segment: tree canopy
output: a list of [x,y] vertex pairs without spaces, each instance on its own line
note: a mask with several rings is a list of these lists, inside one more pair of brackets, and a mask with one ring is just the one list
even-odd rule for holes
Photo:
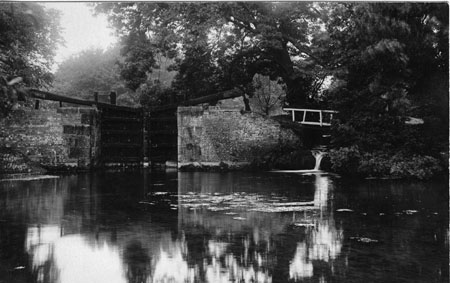
[[154,55],[160,53],[167,57],[177,59],[173,67],[179,72],[173,85],[182,93],[184,98],[188,98],[235,87],[245,89],[251,85],[254,74],[258,73],[271,76],[272,78],[281,77],[287,86],[288,102],[302,104],[311,96],[311,87],[320,72],[314,69],[320,65],[315,63],[313,47],[310,43],[310,34],[319,29],[317,22],[319,18],[313,3],[299,2],[274,3],[270,2],[244,2],[192,3],[101,3],[96,6],[97,12],[106,12],[121,38],[124,45],[122,52],[125,57],[124,73],[131,87],[136,88],[145,80],[147,74],[155,64]]
[[74,55],[61,63],[55,75],[55,80],[53,86],[55,91],[64,95],[92,99],[93,92],[106,92],[115,91],[119,94],[126,92],[127,90],[124,86],[124,82],[120,75],[120,71],[117,65],[120,59],[119,48],[115,47],[104,51],[100,49],[88,49]]
[[[53,91],[67,96],[78,97],[85,99],[92,100],[94,92],[107,93],[114,91],[118,94],[117,103],[130,106],[135,106],[148,103],[159,104],[156,93],[170,87],[176,72],[168,72],[168,67],[173,61],[159,54],[154,58],[158,65],[152,67],[151,72],[147,72],[146,76],[135,90],[132,90],[129,82],[125,79],[127,72],[123,70],[122,66],[126,65],[123,58],[120,54],[120,45],[115,45],[105,50],[93,48],[85,50],[73,55],[61,63],[54,76]],[[154,97],[148,97],[151,91]]]
[[14,90],[15,85],[25,85],[29,87],[48,87],[52,81],[53,77],[51,71],[54,62],[54,58],[57,45],[62,42],[59,27],[59,15],[57,11],[53,10],[48,10],[36,3],[0,3],[0,75],[1,79],[0,100],[0,113],[5,116],[17,100],[18,93]]
[[328,68],[335,78],[336,87],[329,97],[333,108],[340,111],[340,125],[335,135],[337,143],[341,145],[358,145],[366,150],[383,150],[387,148],[407,148],[409,143],[413,149],[423,153],[433,142],[424,142],[422,138],[448,133],[448,126],[442,127],[433,134],[427,134],[416,132],[420,127],[413,128],[405,125],[405,120],[410,116],[437,119],[422,129],[427,131],[437,124],[448,124],[448,4],[427,3],[336,3],[329,7],[327,18],[327,37],[315,42],[323,47],[321,56],[328,59]]

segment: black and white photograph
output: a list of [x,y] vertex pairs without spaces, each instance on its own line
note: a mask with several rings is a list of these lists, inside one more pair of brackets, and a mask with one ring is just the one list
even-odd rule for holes
[[333,283],[413,283],[449,282],[449,2],[303,1],[123,1],[1,1],[0,6],[0,283]]

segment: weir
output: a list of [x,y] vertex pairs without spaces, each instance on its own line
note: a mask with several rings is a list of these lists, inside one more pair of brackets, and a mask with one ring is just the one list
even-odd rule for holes
[[315,166],[313,170],[316,171],[320,170],[320,165],[323,158],[325,154],[325,152],[318,150],[312,150],[312,155],[314,156],[315,160]]
[[317,173],[321,172],[320,168],[321,162],[326,153],[326,151],[314,149],[316,150],[311,150],[311,152],[315,159],[315,165],[313,169],[309,169],[291,170],[273,170],[270,172],[281,173],[301,173],[306,174],[313,173]]

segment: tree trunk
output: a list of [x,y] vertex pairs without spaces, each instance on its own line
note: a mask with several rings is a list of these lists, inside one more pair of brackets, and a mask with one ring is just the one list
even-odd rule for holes
[[302,76],[297,76],[294,78],[283,78],[284,82],[285,82],[287,87],[286,100],[290,107],[291,106],[302,107],[306,107],[308,103],[308,99],[310,82],[307,81],[309,80],[301,77]]
[[294,65],[289,54],[286,43],[283,44],[283,49],[272,50],[271,56],[274,61],[278,66],[278,70],[280,75],[285,83],[287,87],[286,100],[290,106],[299,106],[303,107],[307,105],[307,101],[311,86],[312,80],[306,76],[299,73],[294,69]]

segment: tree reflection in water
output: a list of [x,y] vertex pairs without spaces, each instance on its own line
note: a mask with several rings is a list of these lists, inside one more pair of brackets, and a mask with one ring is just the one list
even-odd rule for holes
[[341,228],[337,229],[334,221],[332,209],[327,216],[327,209],[329,198],[329,189],[330,185],[327,179],[316,174],[314,202],[314,206],[320,210],[320,214],[318,218],[314,220],[314,224],[306,227],[307,238],[305,242],[298,242],[297,249],[294,258],[289,267],[289,276],[291,279],[300,280],[304,278],[313,276],[313,261],[323,261],[328,262],[337,258],[341,251],[343,239],[343,231]]
[[[337,230],[331,215],[327,210],[330,183],[328,178],[318,174],[314,175],[314,181],[300,186],[298,194],[302,196],[295,202],[279,193],[255,189],[250,194],[233,186],[234,180],[227,176],[225,187],[221,185],[217,175],[203,174],[197,182],[201,185],[193,190],[180,182],[177,195],[161,193],[150,194],[148,201],[172,202],[168,209],[178,206],[178,230],[173,232],[166,223],[151,223],[139,221],[127,224],[131,230],[123,226],[113,226],[99,233],[97,228],[82,234],[76,232],[84,220],[78,216],[69,217],[62,207],[56,211],[62,215],[52,215],[52,219],[74,219],[75,223],[66,223],[64,230],[61,225],[29,226],[26,249],[32,259],[32,265],[38,282],[126,282],[130,283],[161,282],[272,282],[274,273],[281,269],[288,269],[289,278],[295,280],[312,277],[314,273],[314,261],[331,261],[338,256],[341,248],[342,230]],[[74,214],[102,216],[101,200],[90,199],[93,206],[85,204]],[[288,230],[293,232],[289,241],[296,249],[280,247],[279,235],[284,235]],[[90,198],[98,198],[97,194],[89,191]],[[164,210],[155,213],[164,214]],[[156,212],[152,210],[149,216]]]
[[[63,177],[56,181],[34,182],[0,190],[0,218],[0,263],[7,263],[7,267],[0,267],[0,281],[7,282],[111,283],[196,282],[273,282],[302,281],[325,282],[329,280],[359,282],[360,276],[371,276],[372,281],[390,278],[413,262],[430,267],[420,279],[430,275],[435,279],[448,278],[448,262],[432,255],[431,248],[441,245],[448,250],[448,244],[441,234],[448,235],[447,227],[440,233],[440,221],[448,223],[448,217],[440,217],[442,209],[435,208],[436,195],[409,186],[397,190],[398,198],[385,185],[378,187],[364,187],[344,194],[338,191],[330,178],[324,175],[274,177],[248,174],[179,173],[178,178],[164,177],[166,181],[150,180],[148,187],[138,179],[114,174],[98,178]],[[410,197],[431,207],[428,214],[421,212],[411,215],[398,216],[398,211],[420,208],[403,198]],[[376,254],[371,264],[361,266],[355,258],[369,250]],[[377,244],[351,243],[352,236],[370,236],[380,240]],[[376,267],[389,274],[369,274],[376,261],[389,261],[390,265]],[[412,249],[415,239],[428,239],[423,249]],[[354,213],[333,212],[343,207],[352,208]],[[387,196],[403,205],[397,208],[386,200]],[[421,262],[422,258],[433,258],[432,265]],[[357,211],[354,197],[364,210]],[[396,279],[412,279],[409,273]],[[344,249],[344,226],[347,239]],[[386,227],[387,232],[379,231],[379,227]],[[437,266],[439,273],[431,269]],[[385,250],[394,250],[388,255]]]
[[117,247],[114,247],[105,242],[93,244],[89,244],[90,239],[79,235],[60,235],[61,228],[56,226],[48,226],[46,227],[30,227],[28,231],[27,246],[27,252],[32,256],[32,271],[37,275],[34,282],[62,282],[66,283],[85,282],[125,282],[123,274],[124,272]]
[[154,276],[150,282],[194,282],[194,272],[195,272],[193,268],[189,268],[186,259],[187,253],[186,246],[186,242],[182,239],[178,239],[180,240],[170,241],[168,246],[165,248],[161,248],[153,269],[154,269]]
[[123,260],[125,264],[126,276],[129,283],[143,283],[147,282],[147,279],[150,274],[150,257],[147,249],[143,247],[139,240],[131,240],[126,246],[123,253]]
[[[272,282],[272,275],[276,270],[283,261],[277,258],[291,256],[289,263],[289,279],[299,280],[313,276],[314,272],[313,261],[331,261],[337,258],[342,247],[343,233],[342,229],[337,230],[334,223],[333,214],[328,212],[327,205],[329,198],[330,183],[328,177],[318,174],[314,174],[314,201],[288,202],[280,201],[280,197],[275,194],[258,194],[254,195],[234,192],[227,187],[225,192],[218,190],[214,192],[214,180],[199,180],[199,184],[207,184],[208,188],[200,187],[197,192],[186,191],[180,190],[179,217],[181,227],[186,233],[197,230],[201,227],[212,234],[208,243],[208,248],[203,254],[205,277],[201,279],[206,282],[227,282],[231,281],[246,282]],[[298,228],[295,233],[298,237],[294,254],[289,255],[289,249],[280,248],[277,238],[293,226],[304,226]]]
[[55,261],[54,254],[55,252],[53,243],[60,237],[60,228],[57,226],[44,226],[38,225],[35,227],[29,227],[28,229],[26,243],[26,250],[32,257],[32,272],[32,276],[36,282],[56,282],[59,276],[58,271],[55,265]]

